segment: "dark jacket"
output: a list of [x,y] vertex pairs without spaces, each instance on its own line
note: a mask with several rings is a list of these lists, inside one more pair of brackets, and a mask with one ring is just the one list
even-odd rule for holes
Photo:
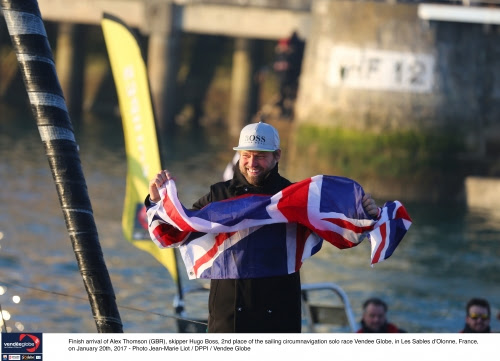
[[359,333],[406,333],[406,331],[397,327],[397,326],[391,323],[385,323],[382,327],[380,331],[374,331],[366,326],[364,322],[362,321],[361,320],[361,325],[362,327],[356,332]]
[[491,329],[489,325],[484,331],[479,332],[474,330],[469,327],[469,325],[465,324],[464,328],[458,333],[491,333]]
[[[282,276],[247,279],[212,279],[210,286],[208,332],[227,333],[237,332],[242,333],[278,333],[301,332],[301,288],[299,271],[291,274]],[[210,187],[210,192],[195,203],[192,208],[200,209],[208,203],[246,194],[275,194],[292,183],[278,174],[278,165],[270,172],[262,187],[257,187],[249,184],[240,172],[236,164],[233,180],[216,183]]]

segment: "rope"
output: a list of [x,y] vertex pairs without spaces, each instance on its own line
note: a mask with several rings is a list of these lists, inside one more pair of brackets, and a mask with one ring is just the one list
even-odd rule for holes
[[[119,308],[131,311],[139,312],[176,320],[178,320],[200,325],[207,326],[207,323],[199,321],[188,319],[171,314],[167,314],[151,311],[141,309],[131,306],[126,306],[118,304]],[[14,287],[17,287],[34,291],[43,293],[48,294],[86,301],[88,301],[88,298],[72,295],[67,294],[55,291],[51,291],[38,288],[32,286],[28,286],[17,283],[13,283],[2,281],[0,281],[1,284]],[[0,304],[0,314],[2,313]],[[2,315],[2,322],[3,320],[3,313]],[[4,325],[5,328],[5,322]]]

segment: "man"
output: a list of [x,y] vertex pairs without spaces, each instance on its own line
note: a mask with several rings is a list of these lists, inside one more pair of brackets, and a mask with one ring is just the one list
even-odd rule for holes
[[484,299],[478,298],[473,298],[469,300],[466,306],[466,312],[465,327],[459,332],[464,333],[490,333],[490,317],[491,319],[490,310],[490,306],[488,301]]
[[387,304],[379,298],[370,298],[364,302],[363,307],[363,313],[361,323],[361,328],[356,332],[361,333],[402,333],[406,331],[400,329],[392,323],[387,322],[386,314],[388,309]]
[[304,54],[304,41],[300,40],[296,32],[295,32],[288,38],[280,39],[275,48],[275,59],[273,64],[273,68],[278,78],[280,89],[280,97],[276,104],[280,107],[282,117],[287,118],[291,118],[292,116],[293,104],[295,101],[297,93],[298,81],[300,75],[303,56]]
[[[300,275],[298,271],[290,274],[277,274],[267,277],[260,277],[225,279],[210,279],[208,332],[271,333],[301,332],[301,292]],[[240,133],[239,146],[232,148],[240,153],[240,158],[234,169],[233,179],[211,185],[209,193],[193,204],[193,209],[200,209],[209,203],[247,194],[258,194],[273,195],[292,184],[278,173],[278,164],[281,156],[280,139],[277,130],[269,124],[261,122],[245,126]],[[276,271],[275,264],[282,261],[274,256],[282,254],[283,240],[291,235],[286,231],[291,224],[277,223],[251,229],[245,237],[245,242],[240,242],[232,246],[227,256],[225,252],[211,268],[223,268],[222,262],[233,262],[240,269],[265,269],[269,275]],[[160,199],[159,188],[173,176],[167,170],[162,170],[149,184],[150,195],[146,200],[146,207],[151,207],[150,201],[157,203]],[[362,203],[366,213],[373,217],[378,217],[379,209],[369,194],[364,196]],[[169,229],[162,228],[167,234]],[[214,273],[222,273],[215,269]],[[308,230],[303,226],[304,232]]]

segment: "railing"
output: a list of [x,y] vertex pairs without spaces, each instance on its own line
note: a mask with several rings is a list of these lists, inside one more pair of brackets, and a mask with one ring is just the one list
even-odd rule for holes
[[[343,328],[348,327],[351,332],[356,332],[357,328],[357,324],[347,295],[341,287],[333,283],[315,283],[311,284],[301,284],[302,292],[303,326],[305,332],[318,332],[318,325],[328,325]],[[176,311],[178,330],[181,333],[193,333],[206,332],[207,320],[199,317],[194,318],[189,316],[185,309],[185,300],[176,295],[173,304]],[[183,288],[183,296],[192,295],[197,293],[208,294],[209,289],[203,285],[201,286]],[[323,297],[321,303],[311,297],[313,293],[317,292],[318,294],[323,291],[332,292]],[[333,299],[330,294],[333,294]]]
[[463,0],[459,2],[421,3],[418,7],[418,17],[424,20],[444,21],[483,24],[500,24],[500,0],[483,0],[479,1],[471,0]]
[[[325,324],[342,327],[348,326],[351,332],[356,332],[357,326],[351,306],[347,295],[341,287],[333,283],[315,283],[313,284],[303,284],[302,289],[303,301],[304,325],[308,332],[316,332],[317,325],[321,324]],[[332,299],[327,296],[328,304],[312,303],[311,297],[311,293],[321,291],[331,291],[341,301],[341,305],[331,304]]]

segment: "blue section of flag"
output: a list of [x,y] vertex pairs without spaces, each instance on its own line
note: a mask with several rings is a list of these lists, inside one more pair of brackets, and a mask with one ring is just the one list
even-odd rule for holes
[[220,279],[229,278],[250,278],[267,277],[288,274],[288,269],[286,251],[287,246],[286,241],[286,228],[285,224],[273,224],[258,229],[244,237],[235,244],[224,251],[214,262],[211,268],[201,274],[200,278]]
[[197,217],[211,222],[223,224],[227,226],[233,226],[240,222],[241,218],[257,220],[262,220],[271,218],[265,208],[270,204],[270,196],[260,195],[251,195],[232,199],[231,201],[223,201],[211,203],[202,209],[194,211],[185,210],[186,215],[189,217]]
[[362,187],[356,182],[348,178],[335,176],[323,176],[321,191],[320,212],[323,213],[334,212],[344,214],[350,218],[364,218],[369,219],[360,203],[364,194]]

